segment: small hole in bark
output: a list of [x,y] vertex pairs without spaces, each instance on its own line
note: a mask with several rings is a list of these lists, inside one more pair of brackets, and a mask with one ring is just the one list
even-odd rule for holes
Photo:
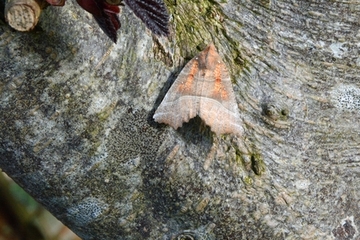
[[288,109],[282,109],[281,111],[281,115],[284,117],[288,117],[289,111]]

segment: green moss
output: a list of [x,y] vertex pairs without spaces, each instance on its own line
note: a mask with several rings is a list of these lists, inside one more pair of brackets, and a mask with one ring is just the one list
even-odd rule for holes
[[253,170],[256,175],[262,175],[264,173],[265,169],[265,164],[262,157],[259,153],[254,153],[251,157],[251,169]]
[[[265,171],[265,164],[262,156],[257,150],[253,150],[253,152],[249,155],[245,155],[246,156],[250,157],[250,163],[245,157],[244,159],[244,154],[240,151],[241,150],[235,147],[236,155],[236,162],[239,164],[243,165],[245,169],[250,169],[257,175],[262,175]],[[254,146],[253,149],[255,148]]]
[[103,122],[107,120],[111,113],[112,113],[115,106],[115,104],[111,104],[113,105],[108,106],[103,109],[103,111],[99,112],[97,115],[98,118],[100,122]]
[[88,143],[89,144],[88,148],[89,150],[88,154],[91,156],[95,155],[99,146],[101,145],[101,141],[102,137],[101,136],[103,133],[104,127],[103,125],[104,121],[101,121],[95,118],[96,120],[97,121],[92,121],[88,123],[86,127],[84,133],[83,131],[82,137],[88,140],[87,144]]
[[[206,47],[209,43],[213,42],[218,48],[222,43],[226,43],[227,47],[223,45],[222,49],[230,49],[224,57],[229,69],[231,69],[232,75],[237,76],[245,69],[250,70],[249,62],[242,57],[241,48],[242,48],[238,38],[229,35],[228,30],[224,28],[225,22],[228,21],[234,22],[233,18],[228,20],[220,3],[209,0],[185,0],[176,2],[170,1],[166,2],[167,7],[174,17],[172,20],[171,25],[175,28],[173,36],[176,40],[177,46],[180,46],[180,56],[190,59],[195,56]],[[237,27],[241,29],[242,25],[240,22],[236,22]],[[227,26],[231,28],[231,24]],[[227,1],[222,1],[223,3]]]
[[243,179],[244,183],[247,185],[252,185],[253,183],[253,179],[249,176],[245,176]]
[[244,160],[241,153],[240,152],[238,148],[236,148],[235,151],[235,160],[237,164],[240,164],[245,166]]
[[221,22],[224,18],[224,15],[218,3],[210,1],[190,0],[185,0],[183,1],[177,1],[175,4],[169,1],[166,3],[170,12],[172,13],[174,17],[171,25],[175,27],[174,36],[179,47],[180,46],[186,46],[186,49],[180,49],[183,51],[191,51],[189,52],[181,52],[181,56],[196,55],[195,49],[199,48],[203,49],[208,43],[212,42],[214,37],[210,33],[219,33],[223,27]]

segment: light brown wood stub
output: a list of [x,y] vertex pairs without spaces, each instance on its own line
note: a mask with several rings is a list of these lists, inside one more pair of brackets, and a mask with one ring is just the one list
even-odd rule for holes
[[7,0],[5,8],[5,16],[6,20],[12,28],[18,31],[28,31],[33,29],[36,25],[38,21],[41,11],[41,9],[44,4],[42,2],[33,0]]
[[214,45],[210,44],[209,46],[187,64],[181,72],[165,96],[162,102],[156,111],[153,117],[156,122],[165,123],[171,126],[175,129],[182,126],[183,122],[187,122],[197,115],[218,135],[228,133],[241,136],[243,132],[242,124],[229,73],[226,66],[217,52]]

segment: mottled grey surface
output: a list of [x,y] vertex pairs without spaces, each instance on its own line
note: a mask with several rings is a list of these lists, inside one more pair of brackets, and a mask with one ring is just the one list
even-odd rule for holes
[[[84,239],[336,239],[359,239],[360,213],[359,209],[360,167],[359,145],[360,87],[359,81],[360,65],[359,51],[360,41],[360,1],[235,1],[211,2],[185,1],[165,1],[172,15],[171,24],[172,36],[168,39],[152,37],[148,29],[126,9],[122,10],[118,44],[113,45],[101,31],[90,16],[69,0],[64,8],[48,8],[43,13],[38,27],[31,33],[15,33],[4,23],[0,23],[0,167],[60,219]],[[216,137],[197,118],[177,131],[167,126],[155,124],[152,120],[152,114],[169,86],[184,64],[206,46],[212,40],[230,71],[245,130],[244,137],[238,138],[231,135]]]

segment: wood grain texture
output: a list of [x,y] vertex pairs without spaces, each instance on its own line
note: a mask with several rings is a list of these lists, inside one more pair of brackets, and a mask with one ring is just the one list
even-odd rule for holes
[[191,60],[184,68],[169,90],[162,102],[154,114],[154,120],[160,123],[165,123],[176,129],[186,122],[193,118],[197,115],[201,117],[204,121],[217,135],[231,133],[241,136],[243,131],[238,108],[231,82],[230,76],[226,66],[217,52],[214,44],[210,44],[206,49],[202,51],[199,55]]
[[[166,1],[171,17],[171,29],[174,33],[169,39],[153,37],[127,7],[120,17],[125,26],[119,28],[119,44],[113,45],[93,20],[78,7],[75,1],[68,1],[62,8],[48,7],[34,33],[20,33],[3,24],[0,39],[1,66],[0,77],[0,169],[5,172],[83,239],[123,240],[184,239],[226,240],[231,239],[320,239],[355,240],[359,238],[360,220],[360,88],[359,27],[360,5],[353,1],[292,1],[288,0],[268,1],[203,1],[183,0],[174,2]],[[195,143],[188,139],[196,135],[186,131],[189,136],[155,127],[149,119],[164,84],[187,57],[197,55],[196,47],[211,41],[215,43],[229,70],[244,126],[244,136],[237,139],[228,134],[210,142],[206,137],[200,137]],[[244,141],[245,148],[240,148],[238,142]],[[167,58],[172,60],[173,65],[166,65]]]

